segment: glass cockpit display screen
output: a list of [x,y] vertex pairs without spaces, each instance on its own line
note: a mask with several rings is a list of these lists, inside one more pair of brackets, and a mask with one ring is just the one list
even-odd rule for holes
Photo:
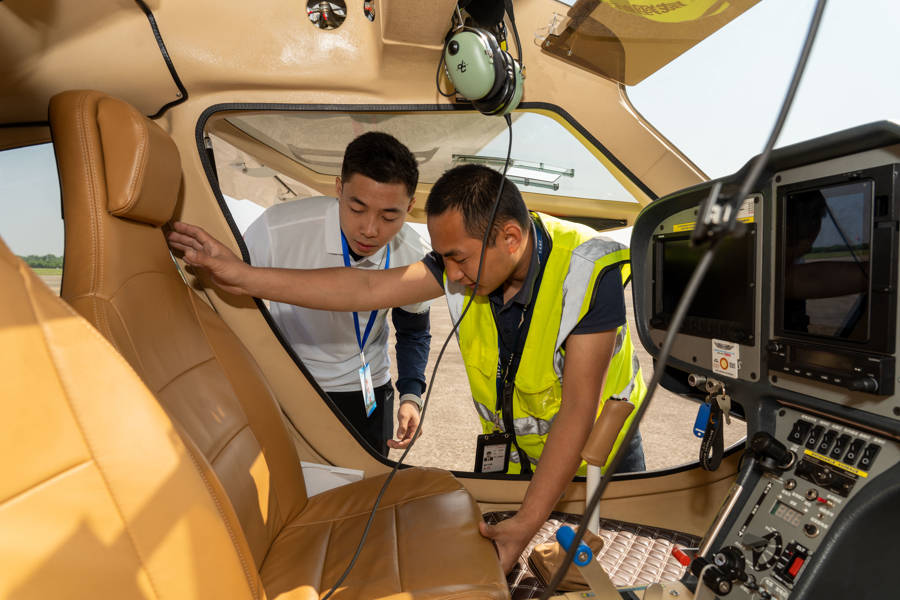
[[[741,343],[751,343],[753,339],[754,305],[755,225],[751,225],[741,238],[727,238],[721,241],[709,269],[688,310],[681,332],[704,337],[724,339]],[[694,270],[706,248],[691,246],[689,235],[679,236],[660,236],[656,238],[655,261],[656,267],[653,326],[666,328]]]
[[783,202],[783,243],[781,271],[784,275],[781,297],[784,333],[843,339],[850,341],[864,342],[869,339],[870,285],[870,261],[872,230],[873,182],[868,179],[854,182],[787,194]]

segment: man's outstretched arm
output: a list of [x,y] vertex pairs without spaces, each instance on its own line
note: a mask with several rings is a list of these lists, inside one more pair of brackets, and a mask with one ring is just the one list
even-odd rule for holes
[[605,376],[613,353],[616,330],[583,335],[570,335],[566,341],[566,358],[563,371],[562,400],[559,411],[555,417],[544,448],[520,509],[513,517],[494,525],[480,524],[482,534],[495,540],[504,572],[509,572],[526,546],[548,517],[577,471],[581,461],[581,452],[593,426]]
[[307,270],[250,267],[228,248],[199,227],[176,221],[168,237],[170,248],[182,252],[187,265],[207,270],[215,284],[228,293],[246,295],[309,308],[337,311],[364,311],[412,304],[439,297],[444,291],[424,264],[420,262],[405,267],[376,271],[348,268],[338,268]]

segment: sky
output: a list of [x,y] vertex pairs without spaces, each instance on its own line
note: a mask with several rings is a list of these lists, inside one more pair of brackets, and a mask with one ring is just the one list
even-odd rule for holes
[[[712,178],[731,174],[763,149],[782,104],[816,5],[813,0],[764,0],[640,84],[627,89],[629,98],[640,113]],[[885,119],[900,122],[900,72],[895,61],[900,52],[900,3],[895,0],[829,0],[804,75],[776,148],[864,123]]]
[[[711,178],[731,174],[762,150],[781,104],[812,15],[815,0],[763,0],[739,18],[627,92],[634,106],[659,132],[675,144]],[[895,59],[900,53],[900,2],[889,0],[830,0],[806,72],[777,147],[884,118],[900,121],[900,77]],[[49,145],[0,152],[0,234],[15,254],[63,254],[63,237],[55,162]]]

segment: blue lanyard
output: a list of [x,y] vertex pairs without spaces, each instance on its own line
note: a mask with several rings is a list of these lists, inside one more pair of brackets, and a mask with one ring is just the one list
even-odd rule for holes
[[[353,313],[356,335],[360,350],[362,352],[375,321],[378,310],[371,311],[364,333],[361,338],[360,333],[359,320],[357,311]],[[345,267],[351,267],[348,245],[346,239],[342,231],[341,236],[343,258]],[[390,245],[386,245],[386,253],[385,270],[389,269],[390,261]]]

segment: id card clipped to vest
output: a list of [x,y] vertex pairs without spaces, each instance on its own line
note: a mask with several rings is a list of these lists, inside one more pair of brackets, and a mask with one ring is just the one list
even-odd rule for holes
[[477,435],[475,473],[504,473],[508,470],[512,437],[509,433],[499,431],[488,434]]
[[359,352],[362,366],[358,369],[363,397],[364,405],[367,417],[370,417],[375,408],[376,404],[373,381],[372,380],[370,367],[366,360],[363,352]]

